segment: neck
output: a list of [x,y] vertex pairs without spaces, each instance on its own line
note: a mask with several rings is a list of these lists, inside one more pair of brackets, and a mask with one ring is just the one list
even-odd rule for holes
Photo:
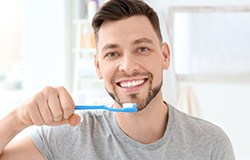
[[162,138],[165,132],[167,124],[167,117],[168,109],[165,103],[163,101],[161,93],[160,95],[156,96],[148,105],[146,108],[141,111],[134,113],[116,113],[116,118],[117,122],[120,127],[128,136],[137,141],[141,143],[146,144],[152,143]]

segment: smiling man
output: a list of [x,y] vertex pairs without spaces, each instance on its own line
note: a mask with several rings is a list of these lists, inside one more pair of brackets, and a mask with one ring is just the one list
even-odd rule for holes
[[95,58],[96,60],[97,71],[99,78],[103,78],[105,83],[106,89],[111,96],[120,106],[124,103],[128,102],[132,102],[137,104],[139,110],[141,110],[147,106],[151,101],[157,100],[158,104],[156,104],[166,108],[166,106],[163,102],[160,90],[162,85],[162,79],[163,69],[167,69],[169,65],[169,59],[170,57],[168,47],[166,43],[162,44],[162,40],[159,39],[147,17],[141,15],[137,15],[132,17],[122,19],[118,21],[105,21],[97,32],[99,38],[97,47],[98,53]]
[[[123,103],[137,103],[138,112],[132,113],[117,113],[106,111],[83,111],[78,115],[74,113],[74,103],[69,93],[62,87],[47,87],[26,102],[3,119],[0,124],[0,159],[17,159],[21,160],[32,159],[37,160],[48,159],[72,160],[119,159],[129,160],[133,159],[182,160],[235,160],[231,143],[227,136],[222,129],[206,121],[192,117],[177,110],[163,100],[162,91],[163,71],[169,69],[170,59],[170,53],[167,43],[163,43],[157,15],[154,10],[141,0],[109,0],[96,14],[92,23],[95,33],[97,48],[95,59],[96,71],[99,78],[103,80],[107,91],[114,101],[113,108],[121,108]],[[43,125],[35,130],[31,135],[17,142],[10,142],[12,138],[22,130],[32,125]]]

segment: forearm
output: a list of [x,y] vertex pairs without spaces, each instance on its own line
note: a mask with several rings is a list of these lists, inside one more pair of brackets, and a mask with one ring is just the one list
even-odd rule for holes
[[0,155],[2,154],[4,149],[11,140],[20,132],[28,126],[26,126],[21,122],[19,117],[18,116],[17,111],[18,113],[18,109],[15,109],[4,118],[0,121]]
[[[44,159],[40,153],[30,138],[30,137],[14,143],[9,142],[20,132],[24,129],[32,125],[43,125],[56,126],[68,123],[73,126],[75,126],[81,121],[78,115],[74,114],[74,102],[72,98],[65,88],[61,87],[54,88],[52,87],[47,87],[29,99],[22,105],[18,108],[11,112],[10,114],[0,121],[0,160],[5,159],[5,157],[9,158],[11,156],[14,160],[18,156],[22,155],[24,158],[21,159],[30,159],[31,154],[34,158],[32,159]],[[21,152],[25,149],[26,152]]]

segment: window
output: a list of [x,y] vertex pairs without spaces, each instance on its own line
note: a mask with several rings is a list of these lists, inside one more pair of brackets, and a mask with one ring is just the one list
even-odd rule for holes
[[171,8],[169,15],[171,20],[170,27],[171,42],[172,46],[174,61],[174,65],[177,77],[182,78],[189,77],[196,78],[198,77],[213,79],[217,80],[226,79],[242,80],[249,81],[250,77],[250,66],[249,62],[250,56],[250,49],[249,45],[250,37],[250,8],[244,7],[218,7],[220,8],[212,7],[191,7],[189,8]]

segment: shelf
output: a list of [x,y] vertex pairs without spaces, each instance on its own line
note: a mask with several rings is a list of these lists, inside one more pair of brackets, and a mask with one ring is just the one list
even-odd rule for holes
[[77,19],[73,21],[73,22],[76,27],[75,29],[76,35],[76,37],[75,48],[72,50],[75,55],[74,68],[74,79],[73,96],[77,103],[89,103],[93,104],[97,103],[101,104],[110,100],[110,98],[106,92],[104,85],[102,81],[98,79],[95,68],[94,59],[94,55],[96,52],[95,46],[94,32],[91,26],[91,21],[88,19]]

